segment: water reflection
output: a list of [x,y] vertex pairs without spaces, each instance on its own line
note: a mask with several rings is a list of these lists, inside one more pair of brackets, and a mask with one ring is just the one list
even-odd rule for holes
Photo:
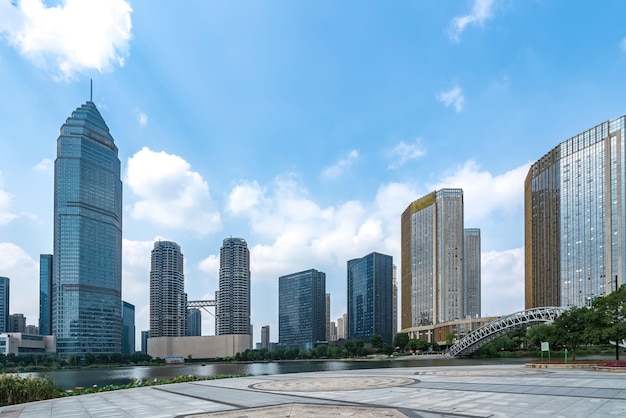
[[61,389],[70,389],[76,387],[105,386],[110,384],[119,385],[129,383],[136,379],[143,380],[163,380],[182,375],[213,376],[222,374],[227,375],[261,375],[321,371],[354,370],[360,369],[406,367],[461,366],[469,365],[500,364],[522,364],[536,359],[453,359],[437,356],[426,358],[398,360],[362,361],[298,361],[255,363],[208,363],[204,366],[198,363],[177,365],[124,367],[120,368],[106,368],[52,371],[43,373],[31,373],[31,375],[48,375]]

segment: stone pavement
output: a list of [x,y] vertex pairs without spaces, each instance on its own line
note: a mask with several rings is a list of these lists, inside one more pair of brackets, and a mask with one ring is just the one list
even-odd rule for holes
[[497,366],[421,367],[409,367],[272,375],[185,383],[138,388],[36,402],[0,408],[0,417],[41,418],[108,417],[312,417],[407,417],[411,418],[464,417],[595,417],[626,416],[626,374],[574,369],[533,369],[518,365]]

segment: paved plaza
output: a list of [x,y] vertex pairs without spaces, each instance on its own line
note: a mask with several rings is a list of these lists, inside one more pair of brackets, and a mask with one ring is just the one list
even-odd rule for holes
[[422,367],[409,367],[272,375],[195,382],[137,388],[30,403],[0,408],[0,417],[40,418],[55,417],[65,418],[84,417],[191,417],[195,418],[224,417],[353,417],[386,418],[407,417],[411,418],[462,417],[626,417],[626,374],[576,369],[534,369],[519,365],[498,366]]

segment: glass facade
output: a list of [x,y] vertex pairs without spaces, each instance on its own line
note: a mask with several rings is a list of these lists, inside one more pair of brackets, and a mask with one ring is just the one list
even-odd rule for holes
[[526,308],[545,306],[589,306],[596,297],[607,294],[622,284],[625,272],[624,253],[626,246],[626,200],[624,137],[625,116],[606,122],[564,141],[531,166],[525,182],[525,254]]
[[326,341],[326,310],[325,273],[313,269],[279,277],[279,345],[288,348],[297,348],[311,350],[316,342]]
[[174,242],[168,241],[156,241],[151,254],[150,289],[150,337],[182,337],[187,335],[187,298],[184,288],[184,277],[183,256],[180,246]]
[[469,228],[464,230],[464,256],[463,260],[464,270],[464,284],[463,299],[464,313],[463,318],[481,318],[481,238],[480,229],[474,228]]
[[57,339],[57,353],[64,358],[73,355],[83,356],[88,352],[95,354],[121,353],[121,282],[122,238],[122,183],[120,179],[120,162],[117,148],[107,126],[93,102],[89,101],[74,111],[61,128],[57,143],[57,158],[55,162],[54,187],[54,238],[51,324],[53,333]]
[[10,279],[6,277],[0,277],[0,332],[9,332],[9,295]]
[[40,287],[39,310],[39,333],[43,335],[52,335],[51,322],[51,294],[53,271],[53,256],[50,254],[40,254]]
[[401,245],[402,329],[417,327],[432,326],[465,318],[480,318],[481,267],[480,230],[475,228],[464,229],[464,206],[462,189],[442,189],[433,192],[411,203],[403,213],[401,219]]
[[251,336],[250,315],[250,257],[246,241],[241,238],[228,238],[223,240],[223,245],[220,250],[219,290],[216,294],[216,335],[246,334]]
[[359,259],[355,259],[347,261],[347,323],[347,338],[354,339],[360,339],[368,343],[372,335],[376,334],[380,335],[385,343],[391,344],[394,335],[393,328],[393,257],[375,252]]
[[196,308],[188,308],[187,311],[187,336],[201,336],[201,330],[202,320],[201,311]]
[[123,300],[122,305],[122,354],[129,355],[135,353],[135,306]]

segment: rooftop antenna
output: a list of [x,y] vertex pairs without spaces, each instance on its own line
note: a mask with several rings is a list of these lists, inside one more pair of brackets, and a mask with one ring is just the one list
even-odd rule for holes
[[92,100],[93,96],[93,81],[94,80],[90,79],[90,101],[94,101]]

